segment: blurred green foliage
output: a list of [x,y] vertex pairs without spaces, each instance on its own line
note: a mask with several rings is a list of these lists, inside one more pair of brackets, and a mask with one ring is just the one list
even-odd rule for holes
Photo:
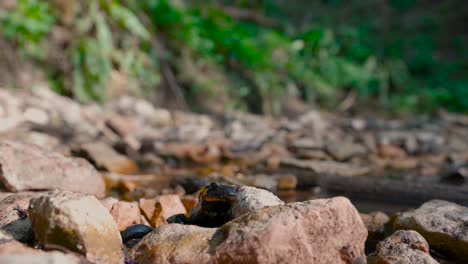
[[[285,105],[285,98],[295,95],[312,104],[334,109],[349,95],[357,94],[357,104],[394,112],[428,112],[443,108],[453,111],[468,112],[467,44],[466,37],[457,33],[439,34],[447,27],[457,22],[436,14],[449,14],[452,19],[457,9],[446,3],[430,4],[432,13],[422,12],[425,2],[396,0],[388,1],[300,1],[288,4],[278,1],[181,1],[160,0],[128,1],[96,0],[78,1],[80,6],[73,25],[67,28],[73,35],[64,51],[72,66],[47,69],[47,58],[53,50],[42,49],[44,42],[50,41],[50,34],[55,26],[60,26],[60,12],[51,12],[58,7],[44,0],[18,0],[15,10],[0,15],[3,36],[16,43],[31,56],[42,59],[45,69],[53,73],[51,79],[58,92],[70,94],[81,100],[106,100],[113,73],[123,75],[132,92],[143,95],[158,93],[157,87],[163,79],[159,64],[163,58],[169,61],[188,101],[200,94],[229,97],[223,102],[227,108],[240,108],[257,112],[280,113]],[[248,19],[242,16],[231,11],[248,12]]]
[[45,56],[41,51],[43,38],[50,33],[56,20],[47,1],[35,0],[18,0],[16,7],[12,12],[5,12],[0,16],[3,35],[8,39],[17,41],[18,43],[29,55],[38,57]]

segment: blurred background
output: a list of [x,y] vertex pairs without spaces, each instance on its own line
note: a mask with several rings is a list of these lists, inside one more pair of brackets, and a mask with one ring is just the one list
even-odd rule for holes
[[0,88],[29,89],[40,84],[50,86],[58,93],[85,102],[95,101],[102,102],[126,94],[141,96],[149,99],[158,106],[212,113],[220,113],[231,110],[242,110],[260,114],[293,115],[311,106],[337,112],[393,115],[432,114],[442,109],[462,113],[468,112],[468,5],[465,1],[447,0],[329,0],[314,1],[248,0],[224,1],[152,0],[131,1],[101,0],[0,0]]

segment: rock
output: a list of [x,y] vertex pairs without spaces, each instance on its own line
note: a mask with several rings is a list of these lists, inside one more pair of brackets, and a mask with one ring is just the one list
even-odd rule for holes
[[51,192],[31,200],[29,212],[31,221],[36,238],[39,243],[43,245],[47,245],[52,244],[61,246],[78,253],[85,255],[89,261],[99,263],[123,263],[124,257],[122,250],[122,243],[119,231],[115,222],[110,214],[102,204],[93,196],[65,191]]
[[36,146],[12,141],[1,141],[0,146],[0,179],[8,190],[16,192],[27,190],[46,190],[57,189],[92,194],[98,197],[103,197],[105,193],[105,187],[103,179],[91,165],[83,159],[69,158],[57,153],[48,152],[41,148]]
[[129,253],[129,257],[139,263],[196,263],[200,264],[209,263],[254,263],[365,263],[364,246],[367,232],[357,211],[347,198],[339,198],[317,200],[270,207],[248,213],[226,224],[219,229],[173,224],[159,226],[141,240]]
[[185,208],[187,212],[189,212],[195,207],[198,202],[198,200],[196,196],[194,195],[184,195],[181,199],[181,201]]
[[48,252],[38,250],[28,247],[21,243],[17,241],[9,235],[0,231],[0,263],[17,264],[42,264],[46,263],[51,264],[86,264],[91,263],[85,259],[73,254],[65,254],[61,252],[56,251],[52,251]]
[[75,153],[92,161],[98,168],[102,168],[110,172],[120,173],[125,174],[132,174],[138,172],[138,167],[136,163],[125,156],[118,153],[112,148],[106,144],[102,142],[91,142],[93,143],[82,144],[79,148]]
[[157,226],[163,224],[167,224],[167,218],[173,215],[179,214],[183,214],[187,213],[187,212],[178,195],[161,195],[153,199],[140,199],[139,204],[142,211],[144,215],[148,220],[152,226]]
[[249,180],[250,180],[248,185],[250,185],[258,188],[265,189],[271,191],[275,191],[278,184],[277,179],[274,177],[270,175],[260,174],[256,175],[252,175]]
[[386,224],[390,221],[390,217],[386,214],[380,211],[376,211],[368,214],[360,214],[361,218],[363,221],[369,233],[369,237],[373,237],[376,235],[383,235],[385,230],[385,224]]
[[12,192],[1,192],[0,190],[0,201],[5,198],[9,196],[15,194]]
[[281,166],[287,167],[291,167],[308,171],[308,177],[311,173],[320,174],[325,174],[345,176],[357,176],[364,175],[370,172],[370,168],[358,166],[346,163],[331,161],[302,160],[288,158],[290,159],[281,159]]
[[367,235],[367,231],[356,209],[347,198],[340,197],[329,199],[322,199],[293,203],[285,205],[269,207],[243,215],[221,227],[211,240],[211,246],[213,250],[213,258],[215,263],[353,263],[364,259],[364,245]]
[[52,252],[43,252],[30,255],[5,255],[7,256],[0,255],[0,263],[17,264],[92,264],[91,262],[84,260],[86,259],[79,258],[73,255],[63,253],[61,252],[56,251]]
[[380,154],[382,157],[393,158],[405,158],[407,155],[405,151],[401,148],[397,146],[388,144],[381,144],[379,150]]
[[[14,237],[2,230],[0,230],[0,256],[15,255],[31,254],[35,254],[38,251],[26,246],[23,244],[17,241]],[[0,263],[4,263],[5,262],[0,262]]]
[[388,229],[392,228],[386,225],[390,221],[390,217],[386,214],[380,211],[375,211],[368,214],[360,214],[361,218],[363,221],[368,231],[368,236],[366,242],[366,251],[368,252],[375,251],[377,243],[381,241],[385,238],[388,233]]
[[110,212],[112,209],[113,205],[119,202],[119,200],[113,197],[105,197],[107,198],[101,199],[99,200],[102,205]]
[[368,257],[368,263],[371,264],[437,264],[438,262],[431,257],[429,253],[429,246],[426,240],[417,232],[412,230],[406,231],[401,230],[396,232],[392,235],[379,243],[375,252]]
[[366,154],[367,152],[366,148],[362,145],[354,143],[348,142],[341,142],[331,141],[326,144],[326,150],[335,160],[342,161],[348,160],[356,156],[361,156]]
[[140,209],[137,202],[131,202],[119,201],[113,205],[110,211],[111,214],[117,224],[119,231],[123,231],[128,227],[132,225],[139,224],[141,223],[141,218]]
[[110,188],[129,187],[133,187],[128,190],[134,189],[138,187],[145,188],[151,188],[158,189],[169,186],[172,180],[172,177],[167,175],[153,174],[129,175],[120,174],[114,173],[103,173],[103,178],[105,179],[106,185]]
[[432,248],[446,255],[461,261],[468,261],[468,208],[449,202],[441,200],[432,200],[425,203],[419,208],[413,211],[403,213],[397,217],[394,223],[394,230],[403,229],[414,230],[420,233],[427,241]]
[[265,207],[270,206],[281,205],[285,203],[279,199],[279,198],[269,191],[253,187],[243,186],[238,188],[235,204],[232,209],[232,213],[234,218],[236,218],[246,213],[259,210]]
[[32,131],[28,131],[22,132],[22,131],[15,130],[9,135],[3,138],[5,139],[22,142],[26,144],[31,144],[36,145],[45,149],[49,151],[53,151],[60,146],[60,140],[57,138],[48,134]]
[[10,195],[0,201],[0,229],[9,234],[14,238],[22,242],[30,242],[33,240],[34,236],[30,221],[28,215],[27,211],[30,203],[31,198],[41,195],[41,193],[26,192],[24,193],[18,193]]
[[129,258],[139,263],[156,264],[160,264],[195,263],[200,264],[209,263],[216,263],[211,260],[209,252],[210,240],[217,229],[213,228],[207,228],[190,225],[169,224],[156,227],[153,231],[144,237],[129,253]]
[[298,181],[295,175],[287,175],[286,176],[280,177],[277,187],[278,190],[295,190],[297,186]]

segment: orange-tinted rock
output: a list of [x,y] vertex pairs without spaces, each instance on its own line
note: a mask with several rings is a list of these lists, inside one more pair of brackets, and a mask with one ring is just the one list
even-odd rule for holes
[[286,175],[288,176],[284,176],[279,179],[277,187],[278,190],[292,190],[296,189],[298,181],[296,177],[293,175]]
[[178,195],[162,195],[152,199],[140,199],[139,203],[141,210],[152,226],[156,226],[167,223],[166,219],[171,216],[177,214],[183,214],[187,213],[187,212]]
[[172,180],[172,176],[162,175],[149,174],[135,175],[129,175],[113,173],[103,173],[103,178],[105,179],[106,185],[109,189],[122,187],[125,191],[132,191],[139,187],[142,188],[150,188],[159,189],[168,186]]
[[403,158],[407,156],[406,152],[401,148],[397,146],[389,144],[381,144],[379,148],[379,152],[381,156],[391,158]]
[[187,212],[189,212],[195,207],[198,202],[198,200],[196,196],[192,195],[186,195],[181,198],[181,201],[185,208]]
[[138,167],[136,163],[130,159],[125,156],[118,153],[112,148],[106,144],[102,142],[91,142],[93,143],[82,144],[79,149],[78,154],[90,159],[95,164],[99,167],[111,172],[126,174],[133,174],[138,171]]
[[0,144],[0,166],[1,168],[0,179],[8,190],[16,192],[27,190],[48,190],[57,189],[92,194],[98,197],[103,197],[105,193],[105,186],[101,175],[85,160],[76,158],[69,158],[57,153],[49,152],[37,146],[11,141],[2,141]]
[[140,209],[137,202],[131,202],[119,201],[113,205],[110,211],[111,214],[117,224],[119,231],[123,231],[128,227],[132,225],[139,224],[141,223],[141,218]]
[[142,198],[139,201],[139,206],[143,216],[149,221],[150,220],[151,220],[154,214],[155,209],[157,201],[157,199],[155,198],[150,199]]
[[187,213],[187,212],[178,195],[162,195],[157,198],[157,202],[155,206],[155,210],[153,215],[151,219],[150,218],[150,223],[154,226],[167,223],[166,219],[174,215],[179,214],[183,214]]

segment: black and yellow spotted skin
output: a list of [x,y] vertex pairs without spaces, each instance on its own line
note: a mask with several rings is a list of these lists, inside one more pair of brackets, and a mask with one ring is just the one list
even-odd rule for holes
[[206,227],[218,227],[231,220],[232,216],[231,210],[236,198],[237,188],[236,186],[223,185],[216,183],[211,183],[201,189],[198,193],[198,203],[190,212],[184,215],[176,215],[169,218],[168,222],[172,223],[191,224]]

